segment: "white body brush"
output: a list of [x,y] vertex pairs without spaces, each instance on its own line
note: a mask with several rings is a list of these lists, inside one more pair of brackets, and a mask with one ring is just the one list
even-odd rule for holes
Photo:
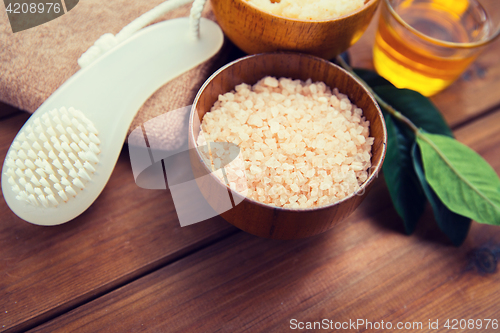
[[87,65],[61,86],[29,119],[17,135],[7,154],[2,171],[2,193],[12,211],[26,221],[41,225],[56,225],[71,220],[86,210],[100,194],[111,175],[124,142],[129,127],[138,110],[154,91],[170,80],[202,63],[217,53],[223,43],[223,35],[218,25],[209,20],[201,19],[200,26],[201,38],[191,38],[192,25],[187,17],[162,22],[141,30],[94,61],[87,61]]

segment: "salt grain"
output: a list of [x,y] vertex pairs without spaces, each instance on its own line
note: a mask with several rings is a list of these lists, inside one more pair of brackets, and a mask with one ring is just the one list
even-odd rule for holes
[[[369,137],[369,122],[363,116],[362,110],[351,103],[348,98],[336,89],[332,90],[321,82],[303,81],[280,78],[266,77],[253,86],[242,84],[236,86],[235,91],[219,96],[211,111],[204,116],[198,141],[199,147],[208,142],[231,142],[240,146],[242,160],[241,165],[231,167],[236,176],[230,177],[231,187],[253,199],[271,205],[294,209],[315,207],[333,203],[354,193],[368,177],[368,171],[371,166],[371,148],[375,139]],[[223,156],[217,151],[211,158],[209,150],[205,150],[204,160],[217,168],[222,166]],[[222,179],[222,172],[214,172],[218,176]]]

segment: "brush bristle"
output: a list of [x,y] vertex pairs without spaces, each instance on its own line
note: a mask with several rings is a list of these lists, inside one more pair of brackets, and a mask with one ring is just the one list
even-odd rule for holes
[[99,161],[98,156],[100,152],[98,147],[100,143],[97,130],[89,119],[81,112],[72,108],[67,109],[63,107],[59,110],[55,109],[33,120],[33,126],[26,126],[13,143],[6,160],[7,170],[5,174],[12,189],[16,194],[16,199],[24,201],[34,206],[47,207],[53,207],[69,200],[83,190],[95,171],[95,165]]

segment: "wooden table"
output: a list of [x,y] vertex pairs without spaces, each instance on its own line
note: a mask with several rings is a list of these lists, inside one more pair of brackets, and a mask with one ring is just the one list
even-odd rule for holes
[[[165,332],[284,332],[304,322],[332,321],[333,325],[345,325],[338,331],[355,332],[371,331],[368,323],[357,327],[348,324],[360,320],[370,321],[375,329],[383,321],[386,328],[377,331],[395,331],[398,323],[414,326],[408,332],[444,332],[446,319],[493,319],[500,320],[500,275],[496,266],[500,255],[500,228],[474,223],[464,244],[458,248],[451,245],[437,228],[429,207],[413,237],[404,235],[401,221],[392,207],[383,178],[378,180],[368,198],[353,215],[330,231],[304,240],[280,241],[257,238],[236,229],[219,217],[182,229],[178,222],[170,193],[166,191],[143,190],[135,185],[126,147],[106,188],[94,204],[80,217],[61,226],[41,227],[24,222],[11,212],[2,197],[0,206],[0,332],[32,332],[129,332],[142,331]],[[500,173],[500,41],[496,41],[459,81],[433,99],[453,128],[458,139],[476,150]],[[4,107],[0,122],[0,158],[2,162],[12,140],[27,118],[28,114]],[[374,32],[373,23],[369,31],[350,51],[355,66],[371,68],[371,48]],[[429,329],[429,321],[434,324],[438,319],[439,329]],[[498,332],[489,327],[474,331]],[[387,330],[387,321],[393,325],[393,330]]]

